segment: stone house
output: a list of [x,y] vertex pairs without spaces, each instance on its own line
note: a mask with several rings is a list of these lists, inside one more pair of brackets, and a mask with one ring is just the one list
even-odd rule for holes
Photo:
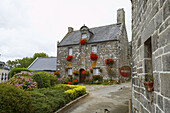
[[[60,41],[62,42],[58,42],[57,49],[57,71],[59,71],[60,75],[63,76],[72,75],[73,70],[78,70],[80,73],[79,77],[76,78],[80,80],[78,81],[83,83],[85,78],[91,78],[92,75],[102,75],[105,79],[109,79],[109,77],[106,70],[107,66],[104,61],[108,58],[110,58],[114,59],[114,63],[112,67],[114,71],[114,75],[112,79],[117,80],[121,79],[119,72],[119,67],[123,66],[124,65],[128,65],[128,41],[126,29],[125,24],[125,14],[124,9],[121,9],[117,10],[117,23],[115,24],[97,27],[91,28],[86,27],[88,26],[83,26],[78,30],[74,31],[71,27],[68,28],[68,32],[65,37]],[[93,73],[88,77],[83,76],[81,73],[84,70],[89,70],[90,68],[94,69]],[[96,53],[98,57],[98,59],[94,61],[90,59],[90,56],[91,52]],[[87,39],[88,41],[85,45],[81,45],[79,41],[83,39]],[[67,62],[66,58],[68,55],[72,55],[72,60]]]
[[56,57],[41,58],[37,57],[31,64],[31,65],[27,68],[38,72],[41,71],[45,71],[50,74],[54,74],[55,71],[56,73]]
[[[133,108],[134,113],[170,113],[170,0],[131,0],[132,4],[132,50],[133,72],[133,104]],[[150,77],[149,87],[146,83]],[[153,81],[153,87],[151,87]]]
[[8,80],[8,74],[9,70],[5,65],[5,63],[0,61],[0,83],[1,83]]

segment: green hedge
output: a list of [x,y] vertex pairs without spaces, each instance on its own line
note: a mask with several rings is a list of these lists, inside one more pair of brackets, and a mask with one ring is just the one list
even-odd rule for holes
[[50,87],[50,78],[48,73],[46,72],[36,72],[38,73],[34,73],[33,76],[33,80],[37,82],[38,89],[39,88],[45,88]]
[[35,113],[50,113],[56,111],[60,108],[67,104],[70,100],[71,99],[67,96],[68,95],[64,93],[64,90],[58,89],[51,89],[47,88],[43,88],[41,89],[37,89],[33,91],[29,91],[30,95],[31,93],[32,105],[33,107],[32,108],[34,112]]
[[25,91],[9,84],[4,84],[4,83],[2,84],[1,82],[0,87],[0,113],[32,113],[32,111],[31,107],[32,107],[30,95]]
[[26,68],[13,68],[9,73],[9,78],[12,78],[15,73],[18,73],[22,71],[35,72],[32,70],[30,70]]

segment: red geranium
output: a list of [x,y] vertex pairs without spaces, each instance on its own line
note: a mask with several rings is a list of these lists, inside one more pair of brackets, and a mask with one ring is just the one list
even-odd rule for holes
[[93,61],[98,59],[98,57],[96,53],[91,52],[90,57],[91,61],[92,59]]
[[79,76],[79,71],[77,70],[76,70],[72,73],[77,76],[78,74]]
[[66,61],[71,61],[72,59],[72,55],[68,55],[66,59],[68,60]]
[[94,69],[92,68],[91,68],[89,70],[92,74]]
[[82,39],[81,41],[80,39],[80,44],[83,45],[89,41],[86,39]]
[[109,59],[109,58],[105,60],[105,63],[108,65],[112,65],[114,63],[114,59]]
[[87,71],[83,70],[81,74],[84,75],[88,76],[90,74],[89,71]]
[[75,85],[79,84],[78,83],[78,80],[77,79],[73,79],[72,83]]

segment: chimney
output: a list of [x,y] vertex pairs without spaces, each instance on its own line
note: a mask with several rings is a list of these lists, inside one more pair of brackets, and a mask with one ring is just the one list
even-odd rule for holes
[[72,27],[68,27],[68,31],[70,34],[73,30],[73,28]]
[[125,24],[125,12],[123,8],[119,9],[117,11],[117,22],[118,24],[121,23]]

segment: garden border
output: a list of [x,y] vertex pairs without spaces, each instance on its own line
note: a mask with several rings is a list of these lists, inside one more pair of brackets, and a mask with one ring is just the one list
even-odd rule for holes
[[89,95],[89,93],[87,91],[86,94],[83,95],[70,102],[63,107],[58,110],[55,112],[53,113],[64,113],[64,111],[65,111],[74,105],[75,103]]

